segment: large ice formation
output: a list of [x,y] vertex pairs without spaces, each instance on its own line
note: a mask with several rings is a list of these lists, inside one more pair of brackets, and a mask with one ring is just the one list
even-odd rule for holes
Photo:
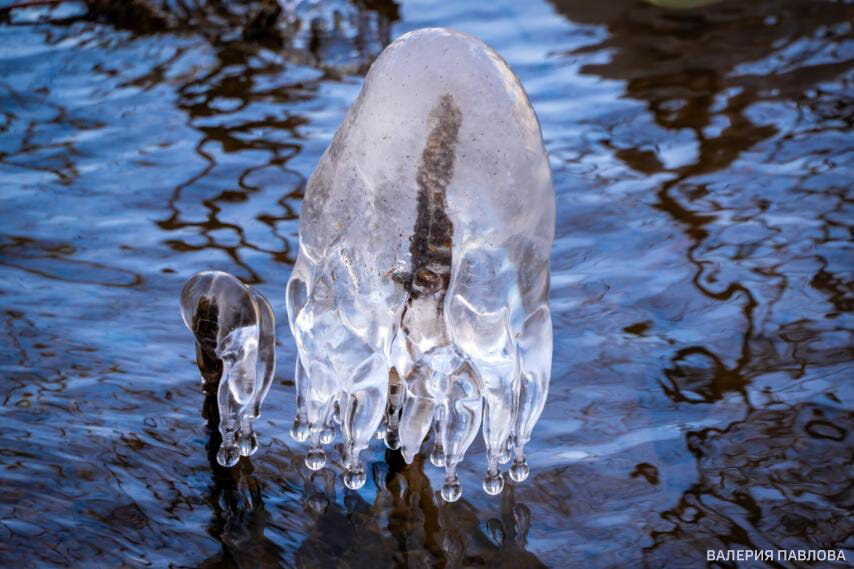
[[259,293],[228,273],[216,271],[206,271],[194,275],[184,286],[181,295],[181,310],[183,321],[195,336],[197,359],[203,382],[216,387],[219,416],[219,429],[223,439],[216,459],[222,466],[234,466],[241,456],[249,456],[257,450],[258,442],[251,423],[259,417],[261,405],[269,390],[275,370],[275,321],[269,302]]
[[358,456],[377,432],[410,462],[431,430],[435,433],[431,461],[447,470],[442,496],[452,502],[462,494],[456,470],[482,423],[488,463],[484,489],[494,495],[505,485],[499,466],[515,455],[510,475],[521,482],[529,474],[524,449],[545,402],[551,369],[552,327],[548,302],[550,249],[555,227],[555,201],[550,169],[537,119],[518,78],[492,49],[474,37],[444,29],[423,29],[404,35],[385,49],[370,69],[360,93],[308,183],[301,214],[299,254],[286,292],[287,310],[299,353],[296,371],[298,410],[292,433],[297,440],[311,440],[305,464],[312,469],[322,468],[327,458],[322,446],[332,441],[337,423],[343,432],[346,486],[358,489],[366,479]]

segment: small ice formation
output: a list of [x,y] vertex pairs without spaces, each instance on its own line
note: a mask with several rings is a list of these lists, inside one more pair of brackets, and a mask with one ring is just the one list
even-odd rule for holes
[[183,321],[195,336],[197,360],[204,384],[216,387],[219,416],[219,430],[222,436],[222,442],[217,455],[217,463],[229,467],[235,465],[241,456],[249,456],[256,452],[259,444],[251,423],[260,416],[260,407],[271,385],[275,369],[275,320],[270,304],[261,294],[240,282],[236,277],[224,272],[206,271],[195,275],[186,282],[181,294],[181,310]]
[[296,367],[297,415],[291,434],[298,441],[311,441],[305,464],[319,470],[327,462],[323,446],[332,441],[338,424],[344,439],[345,484],[355,490],[365,483],[365,472],[358,456],[376,435],[410,462],[432,430],[432,463],[445,468],[444,500],[455,501],[462,495],[457,469],[481,426],[488,456],[484,491],[497,495],[505,484],[499,465],[513,459],[509,476],[520,482],[529,474],[524,448],[545,404],[551,368],[552,326],[548,303],[550,250],[555,228],[555,200],[550,169],[537,118],[517,77],[493,50],[474,37],[444,29],[423,29],[406,34],[386,48],[371,68],[360,93],[308,183],[301,214],[299,254],[286,292],[287,308],[299,355]]

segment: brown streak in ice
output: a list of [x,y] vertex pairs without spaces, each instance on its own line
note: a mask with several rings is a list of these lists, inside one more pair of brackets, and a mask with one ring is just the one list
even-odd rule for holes
[[447,204],[446,191],[453,177],[456,145],[463,116],[450,94],[444,94],[430,115],[436,123],[429,135],[422,153],[416,177],[418,188],[416,221],[410,247],[411,259],[411,272],[403,283],[413,299],[428,295],[439,293],[443,296],[449,285],[451,269],[453,225],[446,212]]

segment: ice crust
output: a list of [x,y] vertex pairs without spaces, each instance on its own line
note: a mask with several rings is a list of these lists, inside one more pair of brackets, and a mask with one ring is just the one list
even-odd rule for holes
[[447,470],[442,496],[452,502],[462,493],[456,470],[482,424],[487,453],[486,492],[497,495],[505,483],[499,465],[512,459],[511,476],[521,482],[528,472],[524,449],[545,402],[551,369],[552,329],[548,304],[549,256],[555,227],[555,201],[550,169],[537,118],[518,79],[497,54],[477,38],[445,29],[423,29],[404,35],[385,49],[370,69],[360,93],[309,180],[301,212],[299,254],[285,294],[289,320],[299,353],[296,372],[298,410],[292,433],[296,440],[311,441],[305,464],[312,469],[322,468],[326,460],[323,445],[330,443],[339,424],[344,437],[345,484],[358,489],[366,478],[358,456],[377,432],[410,463],[432,429],[434,441],[431,461]]
[[261,405],[270,388],[275,370],[275,320],[270,304],[260,293],[242,283],[235,277],[227,273],[216,271],[207,271],[196,274],[186,282],[181,294],[181,312],[184,323],[193,333],[196,339],[197,361],[204,385],[216,388],[220,430],[222,442],[217,454],[217,462],[223,466],[234,466],[241,456],[249,456],[257,452],[258,442],[252,424],[260,415]]

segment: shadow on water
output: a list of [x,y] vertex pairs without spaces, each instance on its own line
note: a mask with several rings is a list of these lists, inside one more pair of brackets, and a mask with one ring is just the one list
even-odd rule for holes
[[251,459],[243,458],[234,468],[224,468],[217,463],[216,455],[220,442],[215,389],[212,383],[207,387],[203,411],[209,435],[206,447],[212,476],[204,502],[213,510],[207,533],[221,543],[223,551],[196,565],[199,569],[289,566],[291,558],[296,567],[329,568],[345,566],[354,568],[391,567],[457,568],[477,566],[531,569],[547,567],[525,548],[531,520],[530,508],[516,501],[512,485],[501,496],[500,518],[489,519],[483,527],[476,508],[464,500],[454,504],[444,504],[424,471],[424,455],[419,455],[412,465],[406,465],[399,451],[386,450],[385,462],[373,463],[372,477],[377,493],[372,504],[356,492],[346,491],[341,502],[337,500],[337,475],[329,468],[306,474],[301,504],[311,521],[308,531],[295,551],[286,551],[263,534],[271,516],[264,508],[264,483],[255,477]]
[[216,400],[216,388],[210,384],[206,389],[202,416],[207,420],[208,440],[206,447],[208,459],[211,469],[211,485],[203,501],[212,509],[212,516],[206,532],[221,543],[222,551],[198,564],[199,569],[239,567],[280,567],[285,553],[282,548],[265,536],[264,532],[271,515],[264,508],[263,494],[264,484],[253,475],[254,469],[250,458],[243,458],[237,466],[230,468],[221,467],[215,458],[222,440],[218,429],[219,417]]
[[315,517],[315,524],[294,555],[298,567],[339,567],[343,563],[350,567],[444,567],[451,568],[476,566],[533,568],[546,567],[535,556],[526,550],[527,533],[530,526],[530,510],[523,504],[517,502],[512,489],[502,496],[501,517],[488,520],[484,527],[474,506],[464,500],[454,504],[446,504],[438,497],[424,471],[425,459],[419,455],[411,465],[406,465],[398,451],[387,450],[384,463],[374,463],[372,473],[377,495],[371,504],[358,493],[345,490],[342,504],[335,501],[336,482],[334,473],[328,469],[311,475],[306,485],[304,502],[307,510]]

